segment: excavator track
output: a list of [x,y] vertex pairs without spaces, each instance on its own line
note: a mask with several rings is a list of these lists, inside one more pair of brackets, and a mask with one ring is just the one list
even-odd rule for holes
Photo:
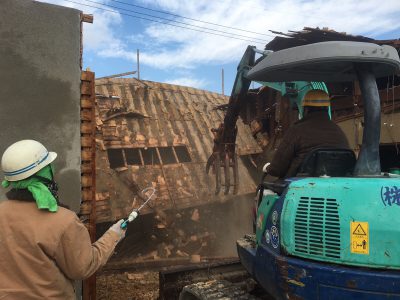
[[222,299],[226,300],[231,299],[248,299],[253,300],[257,299],[268,300],[273,300],[258,283],[251,278],[238,259],[225,260],[220,261],[190,266],[181,266],[165,268],[159,273],[159,287],[160,295],[159,300],[177,299],[184,300],[201,300]]
[[250,294],[246,291],[247,286],[246,282],[236,283],[229,282],[225,280],[211,280],[211,281],[195,283],[184,287],[181,293],[180,292],[179,300],[223,300],[237,299],[240,300],[257,300],[261,299]]
[[184,287],[200,282],[218,281],[243,282],[250,278],[250,277],[237,258],[232,258],[234,259],[226,260],[222,259],[218,262],[203,263],[194,265],[186,266],[169,267],[161,270],[159,274],[160,285],[160,300],[174,299],[178,299],[179,295]]

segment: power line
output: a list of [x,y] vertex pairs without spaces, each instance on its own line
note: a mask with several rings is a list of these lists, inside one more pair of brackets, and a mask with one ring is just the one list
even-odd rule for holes
[[153,9],[138,5],[121,1],[115,0],[109,0],[118,3],[127,5],[140,8],[143,9],[156,12],[173,16],[189,20],[203,23],[207,24],[226,28],[240,31],[245,32],[272,37],[276,37],[274,35],[256,32],[242,29],[234,27],[228,26],[223,25],[206,21],[201,20],[183,16],[165,11]]
[[228,32],[216,29],[198,26],[183,22],[172,19],[165,18],[135,11],[123,8],[116,6],[100,3],[96,1],[88,0],[84,0],[87,2],[93,3],[95,4],[104,6],[119,10],[125,11],[136,14],[158,19],[163,20],[174,23],[181,24],[185,26],[188,26],[196,28],[203,30],[206,30],[220,33],[225,34],[251,39],[255,41],[259,41],[265,43],[267,43],[267,41],[259,38],[251,37],[248,36],[235,33]]
[[265,44],[258,41],[251,40],[247,39],[244,39],[232,36],[215,33],[207,31],[199,30],[187,27],[171,24],[169,23],[156,20],[143,17],[136,16],[118,11],[107,9],[100,7],[87,4],[80,3],[73,1],[69,0],[65,0],[63,1],[73,3],[75,4],[98,9],[110,12],[127,16],[131,17],[145,20],[166,25],[185,29],[200,32],[228,38],[245,41],[254,43],[259,44]]

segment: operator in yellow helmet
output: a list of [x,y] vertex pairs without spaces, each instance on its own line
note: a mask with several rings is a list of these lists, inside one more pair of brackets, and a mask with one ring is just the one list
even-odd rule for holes
[[71,300],[76,299],[73,282],[89,277],[107,262],[117,244],[125,235],[125,230],[121,228],[122,219],[110,227],[101,238],[92,244],[87,229],[74,212],[62,207],[58,201],[57,186],[54,180],[51,163],[57,158],[56,152],[50,152],[39,142],[32,140],[23,140],[13,144],[7,148],[2,157],[1,166],[5,179],[2,184],[4,188],[12,187],[6,194],[8,200],[0,201],[0,299],[5,300],[56,299],[63,300],[67,299]]
[[281,178],[285,178],[292,177],[296,175],[304,159],[310,152],[319,148],[334,148],[349,149],[349,145],[346,137],[344,133],[329,117],[328,111],[330,104],[330,99],[328,94],[322,90],[310,90],[305,95],[302,103],[304,108],[303,118],[295,123],[285,134],[280,144],[268,169],[269,175]]

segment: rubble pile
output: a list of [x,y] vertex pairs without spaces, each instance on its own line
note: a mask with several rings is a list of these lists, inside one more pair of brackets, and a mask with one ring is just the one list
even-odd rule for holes
[[123,299],[136,300],[150,300],[157,299],[159,293],[158,272],[123,272],[125,273],[100,274],[97,276],[96,299],[101,300]]
[[[117,248],[115,254],[104,269],[123,269],[129,266],[144,267],[148,269],[156,269],[164,266],[197,263],[220,257],[231,257],[236,256],[235,240],[251,230],[251,207],[253,199],[249,197],[223,203],[214,203],[209,205],[175,211],[158,211],[153,214],[144,215],[129,224],[127,235]],[[108,226],[99,226],[98,234],[101,234],[101,230]]]

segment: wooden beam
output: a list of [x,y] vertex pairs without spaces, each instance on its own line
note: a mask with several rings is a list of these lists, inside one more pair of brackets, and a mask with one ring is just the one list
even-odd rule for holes
[[89,14],[81,14],[81,21],[84,22],[89,23],[93,23],[94,18],[93,15]]
[[130,75],[132,75],[136,73],[136,71],[132,71],[128,72],[122,73],[106,76],[98,78],[96,78],[96,80],[99,79],[106,79],[120,77]]

